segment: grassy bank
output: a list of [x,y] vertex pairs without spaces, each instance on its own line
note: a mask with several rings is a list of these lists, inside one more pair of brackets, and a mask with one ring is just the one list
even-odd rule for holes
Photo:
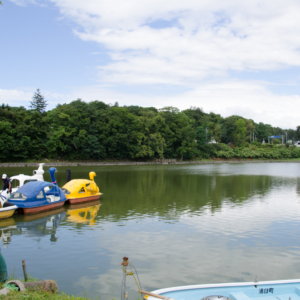
[[[90,298],[80,297],[76,297],[72,295],[67,295],[64,293],[57,293],[57,294],[49,292],[39,291],[29,291],[23,292],[12,290],[9,294],[5,295],[0,295],[0,299],[11,300],[18,300],[22,299],[35,300],[45,300],[49,299],[54,300],[68,300],[66,299],[73,300],[90,300]],[[6,287],[4,283],[0,283],[0,289],[2,289]]]

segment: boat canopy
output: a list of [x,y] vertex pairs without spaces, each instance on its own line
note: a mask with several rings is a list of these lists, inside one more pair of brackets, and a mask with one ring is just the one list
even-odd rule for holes
[[44,187],[54,186],[54,184],[49,182],[43,181],[33,181],[27,183],[18,189],[17,192],[22,194],[28,198],[32,198],[38,195],[42,189],[46,188]]

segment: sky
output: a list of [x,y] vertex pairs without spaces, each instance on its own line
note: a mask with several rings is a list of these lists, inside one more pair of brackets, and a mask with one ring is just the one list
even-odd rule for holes
[[183,110],[192,107],[201,107],[205,113],[213,112],[225,117],[237,115],[286,129],[299,126],[300,92],[300,1],[296,0],[209,0],[142,0],[84,0],[1,0],[0,11],[0,103],[29,108],[34,93],[38,87],[47,101],[49,110],[59,104],[68,103],[79,98],[85,101],[99,100],[109,104],[151,106],[158,108],[173,106]]

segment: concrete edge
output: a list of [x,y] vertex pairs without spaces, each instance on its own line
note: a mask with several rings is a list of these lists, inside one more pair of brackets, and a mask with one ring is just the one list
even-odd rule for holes
[[[56,163],[45,163],[44,166],[54,167],[63,166],[102,166],[125,165],[158,165],[165,164],[163,165],[172,164],[182,165],[186,164],[188,165],[191,164],[226,164],[249,163],[300,163],[300,161],[289,161],[267,160],[255,160],[251,161],[235,160],[229,161],[219,160],[214,161],[188,161],[166,162],[78,162],[70,163],[66,162]],[[0,167],[36,167],[40,163],[0,163]]]

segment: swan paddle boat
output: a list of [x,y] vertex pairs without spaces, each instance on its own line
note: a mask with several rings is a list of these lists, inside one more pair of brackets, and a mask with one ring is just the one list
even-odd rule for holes
[[17,206],[7,201],[5,197],[1,194],[0,197],[0,220],[3,219],[5,219],[11,217],[18,208]]
[[37,213],[62,207],[67,199],[63,191],[58,186],[56,182],[54,174],[57,168],[50,168],[49,170],[52,181],[52,183],[44,181],[35,181],[29,182],[22,186],[15,192],[10,195],[9,201],[13,204],[18,206],[19,210],[26,214],[30,214]]
[[[43,175],[44,173],[43,167],[44,163],[40,163],[38,169],[33,171],[33,175],[27,175],[21,174],[10,177],[11,181],[12,192],[16,192],[19,188],[25,184],[25,183],[33,181],[44,181]],[[7,190],[4,191],[0,194],[7,199],[10,197],[10,192],[9,194]]]
[[300,279],[295,280],[288,280],[272,281],[256,282],[215,284],[198,285],[182,286],[157,290],[150,293],[142,291],[141,292],[146,295],[147,300],[167,299],[172,300],[300,300]]
[[67,200],[72,204],[81,203],[91,201],[98,200],[102,194],[100,192],[98,187],[93,178],[97,175],[94,171],[89,173],[90,180],[84,179],[75,179],[68,182],[62,187],[62,189],[66,195]]

